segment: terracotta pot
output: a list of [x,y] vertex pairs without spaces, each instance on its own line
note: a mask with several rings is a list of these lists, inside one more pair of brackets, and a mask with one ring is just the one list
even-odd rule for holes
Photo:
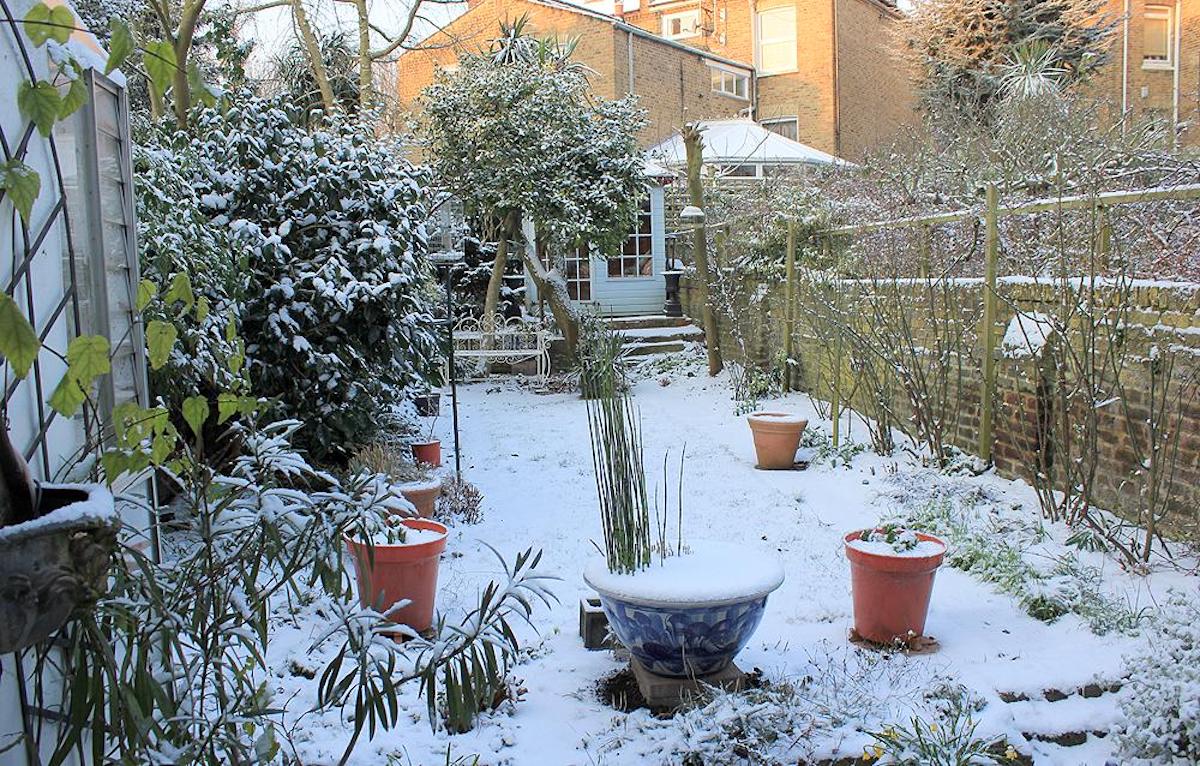
[[442,489],[442,483],[440,479],[433,479],[428,481],[414,482],[400,485],[399,489],[404,497],[415,506],[420,516],[424,518],[433,518],[436,500],[440,496]]
[[760,411],[746,416],[752,432],[757,459],[757,468],[770,470],[789,469],[794,467],[801,436],[807,425],[807,420],[791,413]]
[[425,442],[416,442],[411,444],[411,449],[416,463],[439,468],[442,464],[441,457],[441,442],[437,439]]
[[436,531],[440,536],[434,540],[410,544],[382,544],[370,545],[349,537],[345,541],[353,559],[360,602],[365,607],[385,611],[393,604],[403,599],[411,600],[409,604],[388,614],[387,618],[395,623],[406,625],[419,633],[432,626],[440,558],[446,544],[448,529],[440,523],[424,519],[404,519],[399,523],[411,529]]
[[930,535],[917,533],[919,540],[937,542],[942,549],[935,554],[924,556],[906,556],[877,554],[852,548],[848,543],[860,535],[859,530],[845,535],[845,550],[851,569],[855,631],[863,638],[881,644],[890,644],[897,639],[905,640],[923,634],[936,571],[942,562],[946,549],[944,541]]

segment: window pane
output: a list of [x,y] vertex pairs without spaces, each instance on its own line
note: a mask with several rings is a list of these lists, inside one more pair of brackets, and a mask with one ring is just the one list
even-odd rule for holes
[[1164,8],[1147,8],[1144,27],[1144,40],[1143,47],[1145,60],[1156,61],[1170,61],[1170,12]]
[[792,140],[798,140],[798,126],[796,120],[779,120],[775,121],[767,121],[762,123],[763,127],[770,131],[778,134]]
[[775,8],[759,12],[757,16],[758,47],[757,58],[761,73],[766,74],[795,70],[797,62],[796,39],[796,21],[795,6]]

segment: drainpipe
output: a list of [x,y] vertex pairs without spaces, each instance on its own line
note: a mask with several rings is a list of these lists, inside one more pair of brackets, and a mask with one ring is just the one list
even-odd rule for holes
[[1172,146],[1178,148],[1178,136],[1177,129],[1180,119],[1181,71],[1182,65],[1181,52],[1182,22],[1182,0],[1176,0],[1174,16],[1175,25],[1173,39],[1174,50],[1173,55],[1174,68],[1173,73],[1172,100],[1173,104]]
[[1122,52],[1121,102],[1121,126],[1122,134],[1126,133],[1128,122],[1128,97],[1129,75],[1129,40],[1130,28],[1131,0],[1125,0],[1124,4]]
[[835,150],[834,155],[842,156],[840,110],[840,68],[839,45],[838,0],[831,0],[833,49],[832,54],[833,76],[833,110]]
[[628,93],[632,95],[634,91],[635,78],[634,71],[634,36],[631,29],[627,33],[627,58],[628,80]]

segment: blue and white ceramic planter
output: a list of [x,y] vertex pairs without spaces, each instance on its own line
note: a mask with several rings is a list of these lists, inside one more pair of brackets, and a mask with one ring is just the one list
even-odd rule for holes
[[[695,562],[682,561],[669,572],[654,565],[633,575],[613,575],[601,566],[590,566],[583,577],[596,590],[612,631],[633,656],[650,672],[667,677],[695,677],[708,675],[725,669],[748,642],[761,621],[769,594],[783,582],[783,570],[773,558],[752,551],[751,577],[737,576],[747,571],[742,554],[728,560],[728,552],[745,553],[746,549],[707,545]],[[680,580],[681,570],[694,568],[698,583],[697,589],[678,588],[678,597],[670,597],[671,586],[663,587],[661,580]]]

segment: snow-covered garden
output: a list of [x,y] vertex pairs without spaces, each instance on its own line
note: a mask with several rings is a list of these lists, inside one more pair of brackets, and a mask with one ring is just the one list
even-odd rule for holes
[[[735,182],[706,161],[703,124],[680,125],[687,169],[667,170],[641,150],[646,104],[598,98],[572,41],[537,36],[526,18],[507,19],[400,114],[375,75],[427,20],[413,3],[396,33],[363,1],[346,28],[322,29],[299,0],[254,9],[184,3],[3,4],[0,108],[2,437],[0,441],[0,766],[58,764],[573,764],[1187,764],[1200,762],[1200,284],[1200,166],[1170,125],[1125,125],[1079,92],[1106,37],[1084,0],[1014,3],[987,61],[950,57],[940,41],[962,27],[954,1],[930,0],[907,22],[926,122],[865,159]],[[664,316],[620,316],[589,293],[589,265],[663,285]],[[286,7],[296,44],[259,65],[243,17]],[[1065,30],[1047,44],[1043,11]]]

